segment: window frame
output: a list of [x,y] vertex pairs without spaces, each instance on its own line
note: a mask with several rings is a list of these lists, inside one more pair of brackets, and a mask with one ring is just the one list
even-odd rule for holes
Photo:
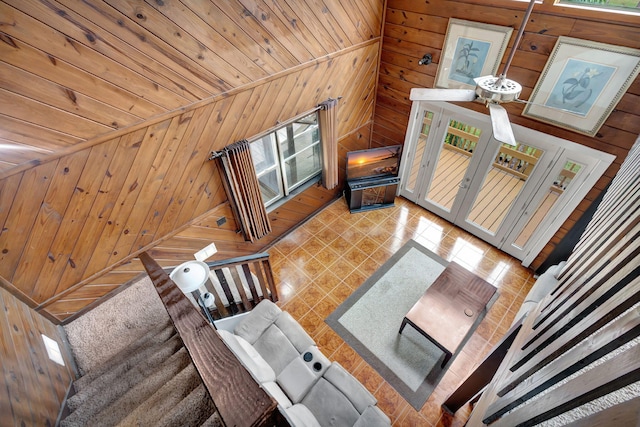
[[[277,171],[277,181],[279,188],[279,192],[277,196],[267,201],[263,200],[265,208],[272,207],[285,201],[300,188],[305,188],[312,181],[321,175],[322,171],[322,137],[318,121],[318,109],[302,114],[282,123],[275,127],[248,140],[250,144],[264,139],[268,137],[272,148],[275,147],[275,153],[276,163],[268,168],[258,173],[256,170],[256,175],[259,181],[261,177],[275,170]],[[317,171],[305,177],[292,185],[288,182],[286,162],[310,150],[314,150],[317,146],[318,150],[318,160],[319,166]],[[317,140],[313,141],[312,135],[312,143],[302,149],[291,154],[285,157],[284,151],[281,147],[281,143],[287,141],[281,141],[278,132],[284,129],[288,139],[293,137],[292,141],[299,137],[307,132],[317,131]],[[303,123],[304,119],[313,115],[315,116],[315,123],[307,123],[311,127],[296,135],[293,128],[296,123]]]

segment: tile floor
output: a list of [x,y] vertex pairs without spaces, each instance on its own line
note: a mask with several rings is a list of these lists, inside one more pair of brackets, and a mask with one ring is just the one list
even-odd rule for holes
[[[463,425],[472,411],[469,405],[462,408],[453,416],[443,413],[441,404],[508,329],[523,300],[534,281],[532,271],[521,266],[520,262],[464,231],[403,198],[397,198],[394,207],[351,214],[343,199],[339,199],[285,237],[268,250],[279,293],[279,306],[293,315],[314,339],[328,357],[339,362],[365,385],[377,397],[379,407],[390,417],[394,426],[450,426]],[[415,410],[324,322],[325,318],[409,239],[413,239],[447,260],[459,263],[497,287],[500,295],[429,399],[420,411]]]

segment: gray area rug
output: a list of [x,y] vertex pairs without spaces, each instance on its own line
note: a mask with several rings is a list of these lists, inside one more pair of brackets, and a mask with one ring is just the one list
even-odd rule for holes
[[444,369],[439,368],[445,355],[440,349],[408,325],[400,336],[398,332],[404,316],[445,268],[448,262],[411,239],[368,279],[342,304],[326,319],[326,323],[351,346],[388,382],[417,410],[421,409],[454,359],[455,355]]

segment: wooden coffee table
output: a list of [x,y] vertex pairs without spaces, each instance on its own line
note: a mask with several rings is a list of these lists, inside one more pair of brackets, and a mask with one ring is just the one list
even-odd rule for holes
[[485,312],[487,304],[496,292],[496,288],[484,280],[452,261],[404,317],[399,333],[402,332],[407,323],[436,345],[446,354],[442,366],[443,368],[470,333],[473,325],[478,317]]

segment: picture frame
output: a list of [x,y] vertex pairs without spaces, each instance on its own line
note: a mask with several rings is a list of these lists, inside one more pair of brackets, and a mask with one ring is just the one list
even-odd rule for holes
[[568,37],[560,35],[528,102],[521,115],[590,136],[595,136],[638,74],[640,70],[640,49],[635,49]]
[[496,75],[514,28],[450,18],[448,24],[446,35],[437,70],[434,87],[440,88],[473,89],[477,86],[473,78],[489,75]]

